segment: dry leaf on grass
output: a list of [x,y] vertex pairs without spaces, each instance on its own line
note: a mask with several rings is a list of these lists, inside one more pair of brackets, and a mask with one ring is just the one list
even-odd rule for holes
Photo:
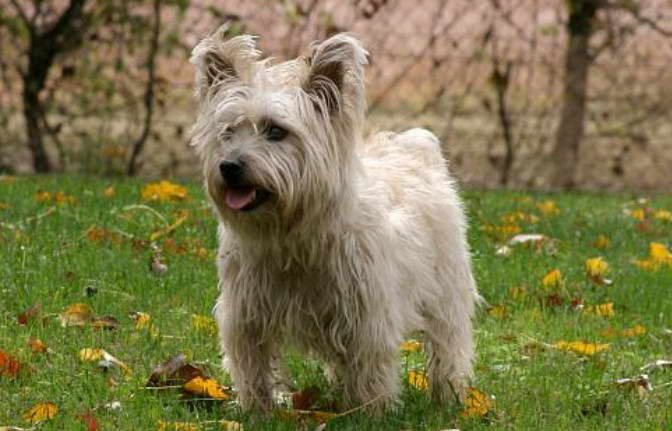
[[76,415],[77,419],[85,425],[87,431],[99,431],[99,426],[98,422],[94,416],[93,417],[93,412],[89,410],[82,413]]
[[7,377],[14,378],[18,376],[22,371],[26,370],[26,366],[13,356],[1,350],[0,351],[0,377]]
[[169,234],[175,230],[186,221],[190,217],[187,215],[182,215],[171,225],[163,229],[158,230],[154,232],[150,236],[150,241],[155,241],[165,235]]
[[404,352],[415,352],[420,351],[424,348],[422,343],[415,340],[407,340],[402,343],[400,347],[400,350]]
[[33,353],[47,353],[48,349],[46,345],[40,340],[36,338],[31,336],[28,340],[27,344],[31,349]]
[[613,303],[610,303],[588,306],[583,309],[583,313],[588,314],[604,317],[613,317],[615,314]]
[[613,337],[617,336],[628,337],[632,337],[642,335],[646,333],[646,328],[640,325],[636,325],[631,328],[627,328],[620,331],[617,331],[612,328],[600,332],[600,335],[606,337]]
[[34,304],[23,312],[17,315],[17,323],[20,325],[26,325],[32,320],[37,318],[41,312],[41,304]]
[[548,216],[554,216],[559,214],[560,210],[557,206],[555,202],[551,200],[547,200],[537,204],[537,208],[545,215]]
[[232,396],[223,391],[225,388],[212,378],[208,377],[198,376],[183,384],[182,389],[189,394],[201,396],[218,400],[228,400],[232,399]]
[[217,334],[218,331],[217,326],[213,318],[197,314],[191,314],[191,326],[196,330],[213,336]]
[[141,192],[142,199],[153,201],[183,201],[188,199],[188,193],[185,187],[164,180],[157,183],[150,183],[143,188]]
[[408,374],[408,381],[410,385],[418,389],[422,390],[426,390],[428,386],[428,381],[425,373],[414,371],[416,370],[410,370]]
[[466,417],[482,417],[488,414],[492,409],[492,400],[485,394],[474,388],[469,388],[465,402],[465,409],[462,411],[461,416]]
[[131,372],[130,368],[124,363],[113,356],[103,349],[97,348],[82,348],[79,353],[79,357],[81,361],[98,361],[98,366],[104,368],[119,367],[127,374]]
[[575,353],[580,355],[591,356],[596,354],[609,348],[609,344],[588,343],[581,341],[565,342],[567,341],[560,341],[552,345],[552,346],[558,349]]
[[607,247],[611,244],[609,238],[604,235],[600,234],[593,243],[593,247],[602,249]]
[[542,285],[547,288],[558,286],[562,283],[562,275],[559,269],[551,269],[542,279]]
[[205,373],[201,368],[188,363],[184,354],[181,353],[160,365],[155,368],[150,376],[146,386],[153,387],[180,386],[197,377],[204,377]]
[[330,420],[340,416],[340,415],[336,413],[313,410],[281,410],[277,413],[282,419],[300,422],[303,422],[308,420],[317,423],[325,423]]
[[605,274],[609,268],[609,264],[600,257],[588,259],[585,261],[586,273],[589,279],[594,283],[600,285],[604,284],[608,285],[613,284],[611,280],[604,278]]
[[41,422],[45,420],[51,419],[57,415],[59,410],[57,406],[53,403],[49,402],[44,402],[36,405],[25,411],[22,415],[23,419],[31,423],[37,423]]
[[500,304],[495,304],[488,308],[487,311],[489,315],[496,318],[501,319],[506,317],[508,312],[506,305]]
[[649,245],[649,258],[642,260],[635,260],[634,263],[642,269],[650,271],[656,271],[663,267],[672,267],[672,254],[664,244],[652,242]]
[[170,422],[162,421],[158,421],[157,426],[157,431],[197,431],[198,427],[196,424],[187,422],[180,422],[174,421]]
[[93,318],[93,310],[89,305],[81,303],[76,303],[68,306],[64,312],[59,315],[59,319],[63,327],[70,326],[86,326]]

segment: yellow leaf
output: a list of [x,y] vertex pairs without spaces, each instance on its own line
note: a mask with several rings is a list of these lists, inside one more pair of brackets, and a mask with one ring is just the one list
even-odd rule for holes
[[183,385],[183,390],[196,395],[203,395],[211,398],[225,400],[231,399],[230,395],[224,392],[222,387],[213,378],[204,378],[199,376],[190,380]]
[[604,235],[600,234],[594,242],[592,247],[599,248],[605,248],[609,246],[610,242],[609,238]]
[[188,199],[188,193],[185,187],[164,180],[157,183],[151,183],[145,186],[141,191],[141,195],[144,200],[159,201],[182,201]]
[[494,305],[487,310],[489,315],[496,318],[500,318],[500,319],[505,317],[507,313],[507,308],[505,305],[499,304],[498,305]]
[[140,312],[133,312],[132,314],[131,312],[131,316],[135,321],[135,327],[138,331],[143,329],[151,326],[150,319],[151,321],[151,317],[148,313]]
[[25,421],[32,423],[36,423],[41,422],[45,420],[54,418],[57,414],[59,409],[54,403],[48,402],[40,403],[32,407],[24,412],[22,416]]
[[632,337],[642,335],[646,333],[646,328],[640,325],[637,325],[632,328],[628,328],[621,331],[619,335],[626,337]]
[[405,341],[401,344],[400,349],[405,352],[414,352],[421,351],[423,347],[423,344],[415,340],[409,340]]
[[67,195],[64,193],[60,191],[59,191],[54,194],[53,198],[54,202],[61,204],[74,204],[78,203],[77,199],[72,196]]
[[192,326],[195,330],[203,332],[209,335],[216,335],[218,330],[215,322],[212,318],[205,316],[196,314],[192,314]]
[[229,431],[244,431],[243,426],[243,425],[238,422],[234,421],[222,420],[220,422],[221,428],[222,430]]
[[81,361],[97,361],[101,360],[106,352],[102,349],[98,348],[82,348],[79,353],[79,357]]
[[427,389],[428,383],[426,375],[423,373],[412,370],[410,370],[408,376],[408,380],[410,385],[415,387],[421,390]]
[[91,307],[83,303],[75,303],[68,306],[64,312],[59,315],[60,322],[63,327],[70,326],[85,326],[93,319],[93,311]]
[[548,201],[544,201],[537,204],[537,207],[543,214],[548,216],[557,215],[561,212],[560,211],[555,202],[551,200],[546,200]]
[[613,303],[608,303],[602,304],[586,307],[583,312],[587,314],[592,314],[603,317],[612,317],[616,314],[613,308]]
[[114,197],[116,194],[116,190],[114,186],[109,186],[105,188],[103,192],[103,195],[108,198]]
[[44,202],[49,201],[53,198],[52,197],[51,193],[46,191],[38,191],[35,195],[35,199],[39,202]]
[[492,400],[486,395],[474,388],[469,388],[466,400],[465,401],[465,409],[462,411],[461,416],[466,417],[481,417],[486,415],[492,410]]
[[607,262],[606,262],[600,257],[588,259],[585,261],[586,270],[589,276],[594,277],[602,276],[607,270],[609,266]]
[[645,217],[645,211],[642,209],[636,209],[631,211],[630,212],[630,216],[634,218],[639,221],[643,221]]
[[4,203],[0,203],[0,210],[5,210],[9,209],[9,205]]
[[666,246],[663,244],[652,242],[649,245],[649,255],[648,259],[634,261],[634,263],[642,269],[652,271],[657,270],[664,265],[672,266],[672,255]]
[[491,224],[487,224],[483,226],[482,225],[481,230],[489,234],[499,241],[505,241],[517,234],[521,232],[521,228],[517,225],[513,224],[497,225]]
[[653,214],[653,218],[659,220],[665,221],[672,222],[672,212],[671,212],[667,210],[658,210]]
[[556,286],[561,283],[561,273],[559,269],[552,269],[543,277],[542,281],[542,285],[547,288]]
[[192,423],[184,422],[172,422],[158,421],[157,426],[158,426],[157,431],[197,431],[198,429],[197,425]]
[[519,287],[512,287],[508,289],[508,293],[512,298],[517,299],[521,299],[525,297],[526,295],[526,287],[522,286],[517,286]]
[[519,211],[507,214],[501,217],[502,222],[509,225],[514,224],[518,222],[522,222],[535,223],[539,221],[539,217],[535,215],[526,213]]
[[565,341],[559,341],[552,346],[561,350],[573,352],[581,355],[585,355],[590,356],[609,348],[609,344],[588,343],[580,341],[567,342]]

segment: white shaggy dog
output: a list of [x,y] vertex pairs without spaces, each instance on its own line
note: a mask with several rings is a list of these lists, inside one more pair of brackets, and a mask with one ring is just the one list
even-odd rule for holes
[[400,134],[380,133],[363,140],[365,104],[363,68],[368,54],[354,36],[342,33],[312,46],[310,56],[274,65],[261,59],[251,35],[226,39],[224,27],[196,45],[190,61],[196,66],[197,95],[200,105],[192,140],[203,161],[207,191],[218,212],[220,245],[218,261],[221,294],[214,309],[224,354],[242,407],[265,410],[271,407],[273,367],[283,345],[289,344],[326,362],[341,387],[346,404],[355,405],[373,400],[376,411],[395,402],[400,388],[399,348],[406,334],[419,329],[427,335],[429,350],[428,375],[431,393],[438,401],[463,396],[473,357],[472,316],[478,296],[472,275],[462,205],[445,165],[437,138],[425,129],[413,129]]

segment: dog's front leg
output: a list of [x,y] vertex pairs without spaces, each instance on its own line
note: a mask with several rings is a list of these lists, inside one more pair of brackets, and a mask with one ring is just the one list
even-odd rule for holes
[[228,333],[222,333],[222,340],[225,352],[227,365],[238,394],[238,401],[242,408],[264,412],[270,410],[272,403],[272,394],[270,382],[272,371],[271,361],[272,363],[273,343],[260,339],[258,332],[248,328],[238,328]]

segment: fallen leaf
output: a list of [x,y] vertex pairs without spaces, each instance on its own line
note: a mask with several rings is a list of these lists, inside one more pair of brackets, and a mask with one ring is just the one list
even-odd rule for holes
[[182,201],[188,199],[188,193],[185,187],[164,180],[157,183],[150,183],[143,188],[141,192],[142,199],[153,201]]
[[631,217],[641,222],[642,221],[643,221],[645,217],[645,213],[644,209],[640,209],[635,209],[630,211],[629,214]]
[[148,313],[140,312],[132,312],[128,314],[135,322],[135,329],[140,330],[147,328],[151,326],[151,317]]
[[640,325],[637,325],[632,328],[628,328],[621,331],[619,335],[626,337],[632,337],[645,334],[646,332],[646,328]]
[[561,273],[559,269],[552,269],[543,277],[542,281],[542,285],[547,288],[558,286],[562,282],[562,277]]
[[312,408],[318,400],[320,396],[320,389],[316,386],[311,386],[301,391],[292,393],[291,397],[292,403],[292,408],[299,410],[308,410]]
[[497,304],[490,307],[489,307],[487,311],[490,316],[501,319],[507,316],[507,309],[506,305],[498,304]]
[[80,303],[76,303],[67,307],[65,311],[58,316],[63,327],[70,326],[85,326],[93,319],[93,311],[91,307],[86,304]]
[[221,400],[228,400],[232,398],[231,395],[224,392],[224,388],[216,381],[212,378],[198,376],[188,381],[182,386],[183,390],[190,394],[207,396],[205,397]]
[[13,356],[1,350],[0,351],[0,376],[13,378],[18,376],[19,373],[25,368],[24,364],[19,361]]
[[658,210],[654,212],[653,217],[655,219],[670,222],[672,222],[672,212],[671,212],[667,210]]
[[613,303],[608,303],[598,305],[588,306],[583,309],[583,312],[587,314],[591,314],[603,317],[612,317],[616,314],[613,307]]
[[127,374],[131,372],[130,368],[126,364],[119,360],[103,349],[97,348],[82,348],[79,353],[79,357],[81,361],[98,361],[98,365],[102,368],[106,368],[119,367]]
[[482,231],[492,236],[495,240],[503,242],[507,240],[513,236],[521,232],[521,228],[517,225],[512,224],[500,225],[486,224],[480,228]]
[[99,427],[98,423],[96,419],[93,415],[92,411],[89,410],[82,413],[76,415],[77,419],[85,425],[87,431],[98,431]]
[[221,427],[222,430],[229,431],[244,431],[243,426],[243,425],[238,422],[234,421],[224,420],[222,420],[218,423],[220,423]]
[[30,346],[33,353],[47,353],[48,350],[45,344],[40,340],[34,337],[30,337],[27,343],[29,347]]
[[204,377],[205,375],[202,369],[186,362],[185,355],[181,353],[176,356],[161,364],[154,369],[146,385],[150,387],[180,386],[189,381],[197,377]]
[[521,299],[525,297],[527,292],[527,290],[525,286],[515,286],[517,287],[512,287],[508,289],[508,294],[514,299]]
[[217,335],[218,329],[216,324],[213,318],[206,316],[196,314],[192,314],[191,319],[191,323],[193,328],[198,331],[206,333],[209,335]]
[[114,197],[116,194],[116,190],[114,186],[109,186],[105,188],[103,192],[103,195],[108,198]]
[[474,388],[469,388],[465,402],[465,409],[462,411],[461,416],[466,417],[482,417],[488,414],[492,409],[492,401],[487,395]]
[[29,321],[35,318],[40,315],[41,309],[41,304],[34,304],[23,312],[17,315],[17,323],[20,325],[27,325]]
[[536,223],[540,220],[536,215],[530,214],[525,213],[520,211],[516,211],[505,215],[501,217],[502,222],[506,224],[514,224],[518,222]]
[[423,349],[423,345],[422,343],[415,340],[407,340],[402,343],[400,347],[400,350],[406,352],[417,352],[422,350]]
[[627,378],[617,379],[615,382],[616,386],[622,389],[631,390],[637,392],[641,398],[646,398],[648,394],[646,393],[653,389],[648,376],[649,375],[643,374],[633,378]]
[[423,390],[427,389],[428,385],[427,377],[425,373],[419,372],[412,370],[410,370],[408,374],[408,381],[410,385],[418,389]]
[[564,341],[560,341],[552,345],[554,347],[561,350],[572,352],[582,355],[591,356],[597,353],[605,350],[609,348],[609,344],[589,343],[578,341],[568,342]]
[[545,215],[548,216],[552,216],[557,215],[561,212],[560,211],[555,202],[551,200],[547,200],[537,204],[537,208]]
[[58,407],[54,403],[48,402],[40,403],[36,405],[25,411],[22,415],[23,419],[31,423],[38,423],[50,419],[54,418],[58,413]]
[[99,348],[84,348],[79,351],[79,357],[81,361],[97,361],[103,358],[104,350]]
[[588,277],[593,283],[598,284],[611,284],[611,280],[605,279],[604,275],[609,268],[609,264],[600,257],[595,258],[587,259],[585,263],[586,271]]
[[92,319],[89,325],[94,328],[111,330],[118,328],[119,322],[115,317],[111,316],[99,316]]
[[611,244],[609,238],[604,235],[600,234],[597,238],[593,243],[593,247],[602,249],[607,247]]
[[642,269],[647,270],[654,271],[665,265],[672,267],[672,254],[664,244],[652,242],[649,245],[649,255],[648,259],[635,261],[634,263]]
[[157,431],[197,431],[198,429],[197,425],[193,423],[183,422],[172,422],[158,421],[157,426],[158,424]]
[[324,423],[339,416],[337,415],[339,414],[328,412],[308,410],[279,410],[278,413],[281,418],[285,420],[298,421],[310,420],[317,423]]

